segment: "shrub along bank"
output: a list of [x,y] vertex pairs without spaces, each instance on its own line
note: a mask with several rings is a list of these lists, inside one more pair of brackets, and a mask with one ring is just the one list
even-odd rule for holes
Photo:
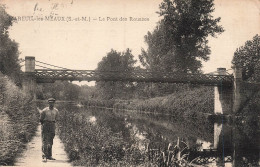
[[25,94],[11,81],[6,77],[1,74],[0,77],[0,125],[1,123],[0,130],[0,165],[13,165],[14,161],[18,154],[24,147],[27,142],[31,139],[35,132],[38,124],[38,114],[35,109],[35,107],[30,97]]
[[[162,97],[157,97],[149,99],[143,100],[135,100],[128,104],[124,103],[123,102],[123,106],[128,109],[146,111],[158,113],[169,114],[176,116],[196,116],[197,113],[209,113],[214,112],[214,91],[212,87],[199,87],[197,88],[189,89],[184,91],[180,91],[170,95]],[[114,108],[120,108],[120,104],[115,104]]]
[[190,88],[182,91],[178,91],[173,94],[165,96],[146,99],[122,100],[92,100],[81,102],[86,105],[91,106],[105,107],[117,109],[125,109],[143,111],[158,113],[166,114],[170,114],[174,116],[196,116],[200,113],[214,113],[214,91],[213,87],[207,87],[203,86],[205,87],[200,87]]

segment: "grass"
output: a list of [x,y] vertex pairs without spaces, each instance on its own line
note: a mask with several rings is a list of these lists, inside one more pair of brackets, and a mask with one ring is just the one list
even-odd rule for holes
[[212,88],[210,87],[199,87],[201,88],[196,88],[182,92],[177,92],[173,94],[166,96],[162,97],[158,97],[145,100],[135,100],[126,107],[130,109],[141,110],[143,110],[153,112],[182,116],[192,116],[199,112],[206,113],[212,111],[213,113],[214,109],[214,93]]

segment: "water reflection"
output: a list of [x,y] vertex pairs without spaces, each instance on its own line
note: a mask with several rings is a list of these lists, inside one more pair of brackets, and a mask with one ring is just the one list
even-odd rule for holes
[[224,124],[211,122],[204,118],[198,119],[191,118],[179,119],[165,115],[154,114],[150,113],[141,113],[126,111],[128,112],[108,110],[88,109],[83,110],[89,114],[88,120],[96,125],[101,124],[110,128],[115,133],[122,133],[124,140],[130,145],[128,146],[139,148],[143,153],[152,152],[159,152],[164,149],[178,144],[181,154],[188,153],[189,160],[198,165],[209,166],[231,166],[235,167],[250,166],[259,166],[260,149],[259,128],[259,117],[248,117]]
[[95,116],[90,116],[89,118],[88,116],[88,121],[93,124],[97,124],[96,123],[97,120]]

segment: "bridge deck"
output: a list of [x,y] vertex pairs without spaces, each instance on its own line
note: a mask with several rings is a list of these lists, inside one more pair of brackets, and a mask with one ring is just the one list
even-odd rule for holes
[[55,70],[37,69],[33,75],[35,76],[37,83],[55,82],[57,80],[83,81],[118,81],[141,82],[149,82],[172,83],[189,83],[193,84],[212,85],[220,85],[231,86],[233,82],[233,75],[220,75],[198,74],[186,74],[176,73],[154,72],[133,71],[129,72],[109,71],[82,70]]

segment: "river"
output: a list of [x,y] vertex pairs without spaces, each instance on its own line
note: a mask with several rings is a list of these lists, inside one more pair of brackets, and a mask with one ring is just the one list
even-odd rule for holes
[[72,108],[60,107],[62,111],[68,114],[69,112],[80,113],[84,113],[85,115],[84,119],[96,126],[105,126],[111,130],[113,134],[122,134],[124,141],[130,145],[133,144],[143,153],[148,153],[149,159],[153,160],[153,156],[156,156],[156,152],[162,152],[162,150],[178,147],[179,149],[179,157],[186,154],[186,158],[195,165],[206,166],[228,166],[232,167],[239,166],[258,166],[260,162],[259,160],[260,156],[259,122],[259,118],[255,117],[238,118],[234,121],[221,121],[216,122],[207,120],[203,117],[199,118],[184,117],[186,118],[175,118],[174,116],[150,113],[151,112],[142,113],[135,111],[129,111],[98,108],[87,108],[80,106],[82,107],[74,107],[72,112]]

